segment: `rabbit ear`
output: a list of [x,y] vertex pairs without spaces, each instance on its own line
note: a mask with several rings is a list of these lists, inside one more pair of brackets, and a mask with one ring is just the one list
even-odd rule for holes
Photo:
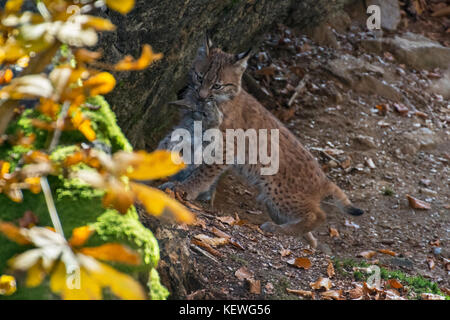
[[247,62],[250,56],[251,50],[252,50],[251,48],[246,51],[235,55],[235,60],[236,58],[235,64],[245,69],[247,66]]
[[195,105],[190,101],[186,99],[180,99],[182,100],[178,100],[167,103],[170,105],[175,105],[181,107],[186,108],[190,110],[194,110]]

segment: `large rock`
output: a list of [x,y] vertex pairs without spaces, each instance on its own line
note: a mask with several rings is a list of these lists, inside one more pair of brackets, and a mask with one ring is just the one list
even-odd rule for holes
[[137,57],[143,44],[148,43],[152,45],[155,51],[164,53],[164,59],[150,69],[140,72],[117,73],[118,84],[114,92],[107,97],[116,112],[120,125],[133,145],[138,148],[152,149],[173,123],[175,113],[172,107],[168,107],[167,103],[175,98],[177,91],[183,87],[187,71],[205,32],[209,31],[215,43],[228,51],[237,52],[258,45],[259,36],[275,23],[287,23],[302,27],[318,23],[329,14],[353,0],[306,0],[302,1],[288,0],[185,0],[163,1],[137,0],[135,9],[125,17],[111,11],[105,12],[117,26],[117,31],[102,36],[102,44],[107,62],[116,62],[129,52]]
[[384,69],[380,67],[348,54],[345,54],[340,57],[329,61],[325,67],[328,71],[357,92],[368,94],[376,94],[394,101],[402,100],[402,95],[397,89],[390,85],[386,81],[382,81],[377,78],[384,74]]
[[434,41],[420,35],[408,32],[401,36],[397,36],[394,38],[384,38],[363,40],[361,44],[366,50],[373,51],[377,53],[388,51],[392,53],[398,61],[416,69],[432,69],[437,68],[446,69],[450,67],[450,48],[445,47]]

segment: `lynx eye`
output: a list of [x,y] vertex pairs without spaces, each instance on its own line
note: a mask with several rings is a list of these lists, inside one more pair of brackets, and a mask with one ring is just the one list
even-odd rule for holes
[[223,86],[219,84],[215,83],[217,84],[215,84],[211,87],[216,90],[218,90],[222,88]]
[[202,81],[203,77],[201,74],[197,73],[195,73],[196,75],[196,77],[198,81]]

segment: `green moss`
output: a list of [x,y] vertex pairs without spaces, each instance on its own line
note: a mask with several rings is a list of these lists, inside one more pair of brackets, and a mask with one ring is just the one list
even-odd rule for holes
[[115,152],[119,150],[132,151],[132,147],[123,134],[120,128],[117,124],[116,116],[115,115],[106,101],[102,96],[97,96],[88,100],[88,104],[100,107],[96,111],[85,109],[84,112],[92,121],[94,131],[98,132],[99,136],[98,138],[112,148],[112,152]]
[[[412,297],[411,293],[415,293],[415,296],[419,296],[423,293],[429,293],[438,294],[446,297],[446,299],[450,299],[450,297],[441,292],[437,284],[419,275],[417,276],[410,276],[400,270],[390,270],[380,266],[380,277],[385,280],[392,279],[396,279],[405,286],[407,286],[410,290],[410,297]],[[333,263],[336,271],[344,276],[348,276],[352,275],[355,280],[361,282],[366,280],[374,273],[369,273],[359,270],[353,271],[353,268],[366,268],[370,266],[366,261],[356,261],[352,259],[345,259],[341,260],[335,259]]]
[[156,269],[152,269],[150,273],[149,282],[148,280],[148,285],[150,289],[150,295],[152,300],[163,300],[167,298],[169,294],[168,290],[163,286],[161,285],[159,275]]
[[[159,260],[159,249],[157,241],[153,234],[139,222],[137,213],[134,207],[125,215],[121,215],[114,210],[107,210],[102,207],[102,191],[93,189],[79,180],[50,176],[49,181],[66,238],[70,237],[74,228],[84,225],[91,225],[98,231],[89,240],[86,246],[93,246],[108,242],[118,242],[123,243],[140,252],[143,262],[141,266],[135,267],[113,264],[118,270],[127,273],[149,286],[151,299],[163,299],[167,297],[167,291],[161,284],[155,268]],[[105,100],[101,97],[96,97],[88,102],[100,108],[85,108],[83,113],[90,117],[99,142],[111,147],[112,152],[120,150],[132,151],[131,146],[117,125],[115,117]],[[24,190],[24,200],[20,203],[13,202],[4,195],[0,193],[0,220],[16,222],[22,217],[25,211],[32,210],[39,219],[39,226],[52,226],[43,194],[33,194]],[[49,138],[47,131],[39,130],[31,126],[31,119],[36,117],[45,118],[33,110],[26,110],[8,129],[8,134],[13,134],[21,131],[27,134],[35,133],[36,137],[34,149],[45,149]],[[68,156],[80,148],[76,146],[82,142],[87,142],[79,132],[63,132],[60,145],[51,153],[51,158],[56,161],[62,161]],[[32,289],[23,287],[22,275],[16,274],[18,278],[18,291],[7,299],[48,299],[57,297],[51,293],[48,287],[48,279],[38,287]],[[21,246],[7,239],[0,233],[0,274],[13,272],[7,268],[7,260],[13,256],[33,247],[29,246]],[[8,161],[15,167],[20,159],[30,149],[3,144],[0,148],[0,159]],[[0,295],[0,299],[6,298]]]
[[382,190],[382,194],[386,196],[391,196],[395,195],[395,191],[389,187],[384,187]]

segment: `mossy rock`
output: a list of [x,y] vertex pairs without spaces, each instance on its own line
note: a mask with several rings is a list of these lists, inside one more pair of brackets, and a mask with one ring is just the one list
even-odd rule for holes
[[[165,299],[169,293],[160,283],[158,274],[155,269],[159,260],[159,249],[157,241],[152,232],[140,223],[135,209],[133,206],[126,215],[120,215],[116,210],[102,208],[102,191],[95,190],[77,181],[65,179],[61,177],[49,177],[49,182],[66,238],[70,237],[74,228],[85,225],[92,225],[96,231],[85,246],[94,246],[108,242],[120,242],[139,252],[142,258],[142,264],[136,268],[119,264],[112,264],[115,268],[132,276],[144,285],[149,287],[149,295],[151,299]],[[131,146],[117,125],[115,116],[106,101],[101,96],[87,101],[98,108],[84,108],[83,113],[91,119],[93,128],[98,138],[93,145],[98,144],[114,152],[120,150],[132,151]],[[22,217],[25,211],[30,210],[38,217],[40,226],[52,226],[43,194],[34,194],[24,190],[24,201],[16,204],[4,195],[0,193],[0,220],[15,222]],[[29,120],[38,114],[33,110],[26,110],[7,130],[11,134],[20,130],[28,134],[33,132],[36,136],[34,149],[44,149],[49,138],[47,132],[33,128]],[[59,299],[49,289],[48,278],[39,286],[35,288],[26,288],[23,281],[24,275],[14,273],[18,281],[18,289],[16,293],[8,297],[0,296],[0,299]],[[0,235],[0,274],[10,274],[7,264],[8,259],[32,247],[30,246],[21,246]],[[76,149],[75,144],[87,142],[80,132],[63,132],[60,145],[52,154],[51,158],[61,160]],[[0,160],[9,161],[14,169],[23,154],[27,152],[27,148],[12,146],[6,144],[0,147]],[[104,298],[114,298],[110,293],[104,292]]]

